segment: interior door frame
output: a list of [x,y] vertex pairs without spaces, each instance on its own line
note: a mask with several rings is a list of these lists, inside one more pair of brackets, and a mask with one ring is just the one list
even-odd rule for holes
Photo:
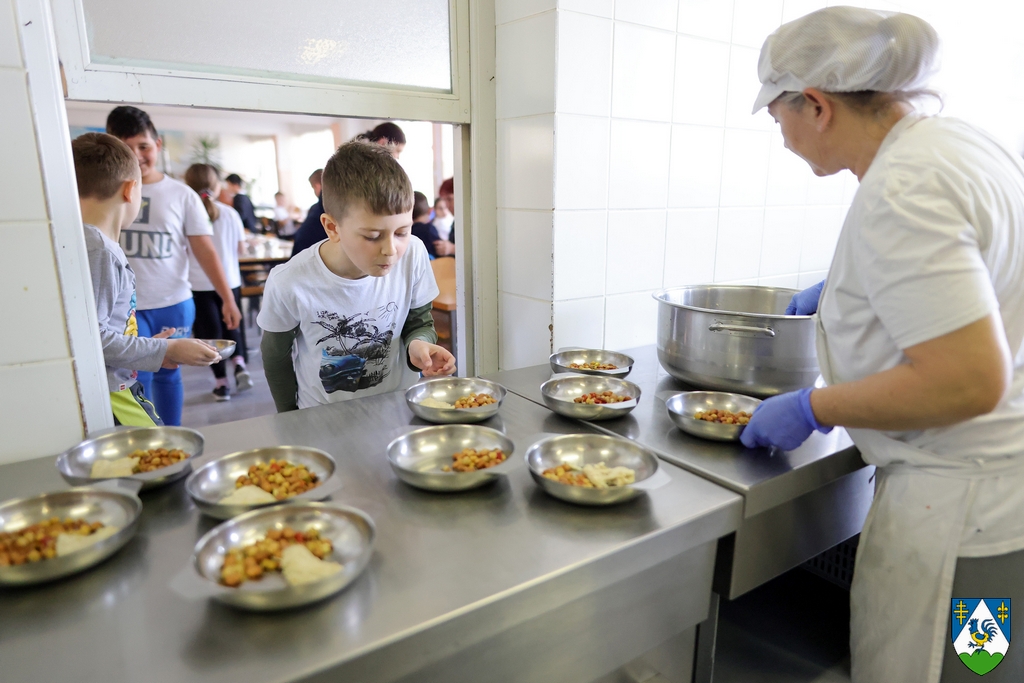
[[494,7],[488,0],[449,0],[451,43],[452,85],[450,93],[272,78],[94,63],[90,59],[82,0],[51,0],[56,41],[68,99],[120,103],[174,105],[221,109],[426,121],[454,124],[456,189],[459,205],[456,209],[461,229],[457,229],[457,290],[459,314],[457,357],[460,375],[481,374],[498,370],[497,239],[495,168]]

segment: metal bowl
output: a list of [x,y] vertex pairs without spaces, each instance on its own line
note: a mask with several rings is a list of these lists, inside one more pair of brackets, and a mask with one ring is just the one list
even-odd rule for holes
[[54,517],[83,519],[121,528],[117,533],[78,551],[46,560],[14,566],[0,566],[0,585],[16,586],[33,584],[61,578],[87,569],[101,562],[119,550],[135,535],[143,505],[138,497],[126,492],[117,492],[84,487],[7,501],[0,505],[0,531],[13,532]]
[[525,457],[532,477],[545,492],[559,499],[576,504],[596,506],[622,503],[640,495],[641,491],[628,486],[595,489],[567,485],[545,478],[542,474],[544,470],[566,463],[579,467],[603,462],[610,467],[622,466],[634,469],[636,484],[648,479],[657,473],[659,465],[655,454],[636,443],[625,438],[594,434],[571,434],[546,438],[532,445],[527,451]]
[[[213,599],[232,606],[253,611],[269,611],[302,606],[321,600],[340,591],[357,578],[369,562],[375,537],[375,527],[370,517],[360,510],[345,506],[311,502],[273,506],[251,511],[219,525],[203,536],[196,545],[189,564],[200,580],[211,590]],[[249,544],[263,538],[269,530],[286,526],[302,531],[316,528],[322,537],[333,541],[333,553],[325,559],[343,564],[343,570],[322,580],[301,586],[290,586],[279,573],[268,574],[256,582],[246,582],[236,589],[219,585],[220,572],[226,554],[230,549]]]
[[204,339],[203,342],[215,348],[219,352],[221,361],[230,359],[236,348],[236,342],[232,340],[226,340],[220,339],[212,340]]
[[[606,376],[588,375],[567,375],[553,378],[543,383],[540,388],[545,405],[558,414],[572,418],[595,421],[618,418],[628,414],[640,400],[641,390],[637,385],[626,380]],[[630,396],[636,400],[623,407],[605,404],[597,405],[575,403],[574,399],[584,394],[594,392],[600,393],[609,390],[624,396]]]
[[[479,378],[443,377],[422,381],[409,388],[405,394],[407,404],[415,415],[427,421],[440,424],[457,423],[475,423],[488,419],[497,413],[506,394],[506,389],[497,383]],[[428,397],[452,404],[458,399],[467,396],[472,393],[486,393],[497,399],[496,403],[477,408],[463,409],[448,409],[425,407],[421,402]]]
[[[549,361],[552,371],[556,373],[573,373],[624,378],[630,373],[634,362],[633,358],[625,354],[611,351],[595,349],[572,349],[558,352],[549,356]],[[597,361],[599,363],[617,365],[616,370],[599,370],[571,368],[572,363],[583,364]]]
[[738,441],[746,425],[730,425],[699,420],[694,417],[696,412],[714,409],[736,412],[745,411],[752,414],[762,400],[739,394],[711,391],[696,391],[676,394],[665,402],[670,418],[684,432],[702,438],[720,441]]
[[205,439],[198,431],[182,427],[162,426],[158,427],[121,427],[93,436],[58,456],[56,466],[63,478],[72,485],[85,485],[107,479],[90,477],[93,463],[100,459],[114,460],[128,456],[135,451],[161,448],[181,450],[189,454],[189,458],[173,465],[150,472],[132,475],[126,478],[142,482],[143,491],[174,482],[186,476],[190,473],[193,458],[202,454]]
[[[208,463],[193,473],[186,482],[186,490],[201,512],[217,519],[229,519],[252,510],[284,502],[315,501],[328,497],[338,487],[331,485],[335,476],[336,464],[333,458],[325,452],[304,446],[276,446],[249,450],[227,455]],[[223,505],[220,500],[235,490],[235,483],[238,477],[246,474],[250,466],[259,463],[266,463],[273,458],[305,466],[320,479],[319,485],[306,492],[281,501],[256,505]]]
[[465,448],[484,449],[501,449],[505,454],[508,463],[514,450],[514,443],[498,430],[476,425],[456,425],[452,424],[421,428],[398,437],[389,444],[387,451],[389,464],[401,480],[414,487],[434,491],[451,492],[469,490],[491,482],[501,475],[492,468],[470,472],[443,472],[441,468],[452,463],[451,456]]

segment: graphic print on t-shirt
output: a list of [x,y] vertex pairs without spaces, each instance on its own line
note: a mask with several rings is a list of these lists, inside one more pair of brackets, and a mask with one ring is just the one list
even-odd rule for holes
[[396,324],[397,302],[393,301],[372,311],[343,316],[333,312],[319,311],[313,324],[323,327],[328,333],[316,341],[317,347],[326,342],[327,346],[321,350],[321,356],[319,376],[325,392],[329,394],[338,391],[354,392],[379,385],[392,372],[388,363]]
[[172,258],[173,238],[170,232],[158,232],[122,230],[119,242],[126,256],[131,258],[152,259],[163,259]]
[[139,214],[134,222],[140,224],[148,224],[149,222],[150,209],[151,201],[149,197],[142,197]]

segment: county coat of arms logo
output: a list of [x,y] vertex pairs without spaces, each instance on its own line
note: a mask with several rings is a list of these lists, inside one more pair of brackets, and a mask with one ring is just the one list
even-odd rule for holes
[[953,598],[951,602],[951,635],[954,649],[959,658],[970,670],[979,675],[983,675],[994,669],[1002,661],[1009,647],[1011,636],[1011,600],[1007,598]]

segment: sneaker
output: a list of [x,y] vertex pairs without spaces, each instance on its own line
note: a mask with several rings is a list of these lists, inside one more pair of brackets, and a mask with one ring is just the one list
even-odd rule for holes
[[220,402],[223,401],[228,401],[231,397],[229,389],[226,385],[224,386],[216,387],[212,392],[216,401]]
[[247,390],[253,387],[254,384],[250,374],[244,367],[236,366],[235,368],[234,375],[236,383],[236,387],[239,392]]

